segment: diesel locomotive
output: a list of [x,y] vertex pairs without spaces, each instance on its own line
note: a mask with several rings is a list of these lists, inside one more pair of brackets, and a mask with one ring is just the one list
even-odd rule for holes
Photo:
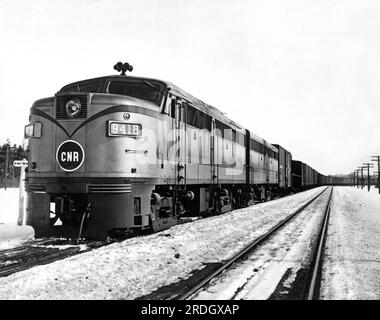
[[[179,216],[225,212],[292,191],[294,178],[299,189],[327,183],[320,174],[316,172],[312,180],[298,181],[301,175],[292,162],[291,153],[279,145],[271,144],[227,117],[220,111],[189,94],[170,82],[149,78],[126,76],[125,72],[132,69],[131,65],[118,63],[115,67],[122,75],[113,75],[75,82],[64,86],[52,97],[38,100],[31,106],[29,123],[25,128],[25,136],[28,140],[28,165],[25,182],[26,200],[26,224],[33,226],[37,236],[56,235],[74,236],[78,234],[88,238],[103,238],[115,234],[150,228],[157,231],[177,223]],[[292,167],[297,174],[293,178]]]

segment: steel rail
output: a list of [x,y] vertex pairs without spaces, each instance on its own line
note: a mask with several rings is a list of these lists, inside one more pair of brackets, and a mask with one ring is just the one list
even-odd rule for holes
[[312,267],[306,293],[305,300],[311,300],[319,298],[319,294],[321,278],[322,270],[323,258],[323,254],[327,232],[328,227],[328,223],[331,209],[331,202],[333,191],[333,187],[332,187],[326,207],[325,212],[323,224],[319,236],[318,243],[318,247],[315,255],[313,260]]
[[51,241],[50,239],[39,239],[35,240],[28,240],[24,242],[26,243],[18,246],[0,250],[0,261],[3,256],[7,256],[9,254],[17,252],[20,252],[29,248],[35,245],[42,245]]
[[297,215],[301,212],[313,202],[321,196],[329,187],[326,187],[324,190],[308,201],[299,208],[277,224],[264,234],[255,239],[252,243],[249,244],[236,254],[230,259],[216,270],[209,275],[200,282],[181,295],[175,296],[170,297],[169,300],[184,300],[188,298],[193,295],[201,289],[206,285],[213,279],[227,269],[236,262],[259,245],[270,236]]
[[[6,253],[0,256],[0,277],[4,277],[17,272],[23,271],[38,265],[42,265],[50,263],[90,251],[110,244],[114,242],[102,242],[98,241],[83,243],[88,247],[81,249],[79,245],[74,245],[71,247],[63,249],[56,248],[48,247],[54,242],[50,240],[45,241],[39,241],[44,243],[37,246],[38,241],[32,242],[28,245],[21,246],[6,250]],[[9,261],[12,263],[7,263]]]

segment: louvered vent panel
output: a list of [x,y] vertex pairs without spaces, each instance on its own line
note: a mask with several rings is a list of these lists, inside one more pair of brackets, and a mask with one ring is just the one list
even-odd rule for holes
[[132,185],[130,184],[89,184],[88,187],[88,192],[91,193],[131,193],[132,191]]

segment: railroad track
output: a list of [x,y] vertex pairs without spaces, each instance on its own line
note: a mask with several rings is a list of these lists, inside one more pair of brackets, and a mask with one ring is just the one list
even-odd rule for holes
[[39,239],[30,241],[20,246],[4,250],[0,250],[0,277],[4,277],[17,272],[25,270],[38,265],[46,264],[75,255],[90,251],[113,242],[95,241],[86,241],[79,244],[71,240],[57,239]]
[[196,220],[201,220],[206,219],[217,216],[236,210],[244,209],[261,203],[268,202],[276,200],[281,199],[294,195],[294,193],[293,192],[286,195],[273,197],[264,201],[258,200],[248,206],[238,207],[232,209],[232,210],[225,212],[210,212],[203,214],[198,215],[200,216],[185,216],[180,219],[178,223],[179,224],[183,224],[192,222]]
[[[87,252],[114,242],[94,241],[86,241],[79,244],[71,240],[51,238],[53,239],[39,239],[30,241],[20,246],[4,250],[0,250],[0,277],[4,277],[20,271],[22,271],[38,265],[46,264],[75,255]],[[265,234],[258,238],[252,243],[241,251],[217,270],[208,276],[196,286],[184,294],[171,297],[171,299],[186,299],[206,285],[214,278],[259,245],[275,232],[299,213],[324,193],[329,188],[326,188],[320,193],[308,201],[300,208],[275,226]]]
[[327,228],[330,211],[330,206],[333,189],[332,187],[328,187],[307,202],[273,227],[266,233],[256,239],[215,270],[206,275],[203,279],[192,286],[187,288],[187,290],[178,294],[174,294],[167,298],[170,300],[184,300],[190,298],[207,286],[210,282],[232,266],[237,264],[249,254],[253,252],[257,247],[263,244],[266,240],[272,236],[281,228],[292,220],[330,189],[327,203],[324,210],[322,227],[319,233],[316,247],[313,256],[311,266],[308,270],[306,278],[307,283],[304,287],[303,291],[300,295],[305,299],[318,299],[320,282],[324,243],[327,232]]
[[320,286],[321,280],[322,269],[323,259],[323,253],[327,234],[327,230],[328,224],[331,208],[331,202],[333,191],[333,187],[331,187],[331,191],[329,195],[328,201],[324,213],[323,224],[319,234],[318,241],[317,249],[314,256],[312,264],[312,268],[310,270],[308,280],[307,290],[305,291],[304,298],[306,300],[315,300],[319,299]]

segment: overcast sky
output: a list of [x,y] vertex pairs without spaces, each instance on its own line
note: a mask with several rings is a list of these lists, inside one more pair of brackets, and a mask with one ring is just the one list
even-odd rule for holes
[[118,61],[127,61],[134,66],[133,75],[169,80],[195,96],[227,113],[229,117],[272,143],[279,143],[292,152],[293,158],[304,161],[323,174],[336,173],[348,173],[380,151],[380,1],[358,0],[276,0],[132,0],[88,0],[42,1],[0,0],[0,143],[8,137],[15,143],[22,143],[23,127],[28,121],[29,108],[36,99],[54,95],[63,85],[73,81],[116,73],[112,66]]

